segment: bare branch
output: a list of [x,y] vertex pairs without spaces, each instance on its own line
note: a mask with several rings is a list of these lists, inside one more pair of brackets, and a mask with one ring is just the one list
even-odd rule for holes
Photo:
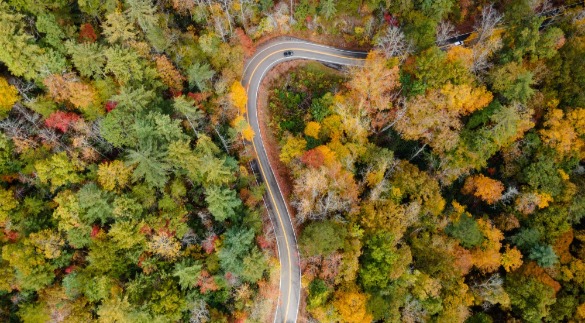
[[374,41],[376,46],[379,47],[386,57],[399,57],[401,60],[404,59],[411,50],[411,45],[407,41],[402,31],[397,27],[393,26],[389,26],[386,30],[377,36]]
[[436,36],[436,41],[438,46],[441,46],[446,45],[446,41],[454,36],[455,27],[448,21],[441,21],[437,27]]
[[480,18],[476,23],[474,27],[475,30],[478,34],[478,42],[482,42],[491,36],[495,28],[503,19],[503,15],[493,8],[493,4],[484,8],[483,9]]

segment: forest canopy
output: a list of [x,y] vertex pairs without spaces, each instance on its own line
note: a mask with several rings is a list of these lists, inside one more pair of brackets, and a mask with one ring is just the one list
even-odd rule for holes
[[259,45],[276,36],[289,35],[333,46],[368,51],[362,66],[332,69],[315,62],[295,62],[265,87],[268,132],[274,137],[277,168],[284,169],[283,184],[288,185],[301,256],[303,299],[299,320],[326,322],[498,322],[503,321],[552,322],[585,320],[585,87],[585,11],[579,1],[519,1],[245,0],[0,0],[0,320],[10,322],[270,322],[278,299],[278,256],[274,234],[263,201],[266,186],[259,184],[249,163],[256,156],[245,142],[257,136],[245,119],[247,92],[240,82],[244,65]]

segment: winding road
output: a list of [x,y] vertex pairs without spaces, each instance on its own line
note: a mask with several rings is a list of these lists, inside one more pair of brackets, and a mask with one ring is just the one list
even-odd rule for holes
[[[301,59],[319,61],[329,66],[332,64],[336,65],[363,66],[367,52],[346,50],[318,44],[290,37],[281,37],[273,40],[261,47],[252,58],[248,60],[243,73],[242,84],[248,93],[247,108],[247,118],[255,134],[252,143],[257,158],[252,165],[257,176],[267,184],[267,193],[264,199],[275,232],[280,262],[280,292],[274,322],[296,322],[299,307],[301,284],[301,270],[296,237],[287,206],[273,172],[264,147],[258,119],[257,100],[260,84],[267,72],[277,64],[287,61]],[[556,8],[540,14],[548,18],[542,24],[541,29],[549,25],[549,20],[564,13],[566,9],[585,4],[585,0],[576,4]],[[441,48],[446,48],[456,43],[465,41],[471,33],[450,37]],[[294,55],[287,57],[283,56],[285,51],[293,51]]]
[[[318,61],[328,64],[362,66],[367,53],[340,49],[335,48],[288,37],[274,39],[263,47],[247,62],[243,73],[242,84],[247,92],[248,97],[247,106],[247,118],[256,136],[251,140],[257,158],[253,165],[254,171],[259,175],[266,185],[267,193],[264,198],[276,237],[280,262],[280,292],[274,322],[296,322],[298,313],[301,287],[301,277],[300,262],[295,232],[291,220],[288,209],[277,181],[273,172],[264,147],[258,119],[257,102],[258,93],[262,80],[268,71],[276,65],[286,61],[301,59]],[[288,57],[283,56],[285,51],[293,51],[293,55]]]

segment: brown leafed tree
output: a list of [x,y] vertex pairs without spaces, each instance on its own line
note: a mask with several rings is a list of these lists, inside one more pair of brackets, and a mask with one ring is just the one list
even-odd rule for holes
[[375,51],[371,51],[366,59],[364,68],[356,68],[351,70],[351,80],[347,83],[352,92],[348,95],[352,100],[365,109],[371,120],[373,127],[378,130],[384,127],[387,123],[389,119],[389,112],[392,107],[392,101],[396,92],[400,88],[399,71],[398,65],[389,69],[387,59],[379,52]]
[[172,91],[179,92],[183,90],[183,82],[185,81],[185,77],[181,75],[181,74],[167,57],[163,55],[161,55],[155,58],[157,72],[164,84],[168,86]]

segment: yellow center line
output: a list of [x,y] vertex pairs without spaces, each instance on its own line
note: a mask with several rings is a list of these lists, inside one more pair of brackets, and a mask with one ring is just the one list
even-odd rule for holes
[[[277,201],[268,182],[267,186],[270,197],[276,211],[280,224],[283,236],[284,235],[287,252],[289,266],[289,284],[286,307],[284,316],[285,320],[288,316],[288,311],[290,303],[290,299],[292,280],[292,263],[290,247],[287,235],[284,226],[282,218],[278,208]],[[261,64],[270,57],[272,56],[288,50],[298,50],[326,55],[327,56],[348,59],[363,60],[363,58],[354,58],[313,50],[298,48],[288,48],[286,49],[280,50],[268,55],[258,63],[250,75],[249,80],[251,81],[256,71]],[[260,160],[258,162],[263,178],[268,181],[265,171]],[[259,156],[258,151],[253,139],[251,139],[256,156]],[[249,113],[246,113],[247,122],[250,124]],[[246,92],[249,96],[248,89],[249,91],[249,83],[246,88]],[[285,209],[287,206],[283,196],[283,201],[285,204]],[[246,112],[248,111],[246,102]]]

